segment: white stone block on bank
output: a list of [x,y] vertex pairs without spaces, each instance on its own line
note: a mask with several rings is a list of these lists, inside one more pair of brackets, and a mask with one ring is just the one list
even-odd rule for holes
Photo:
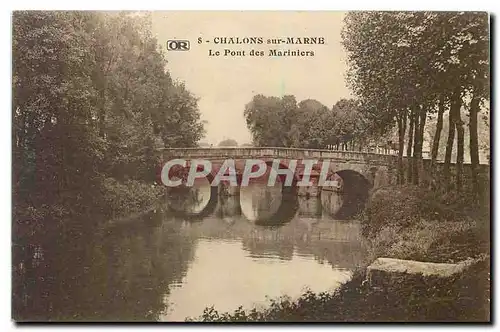
[[367,280],[372,287],[381,287],[389,283],[394,278],[401,278],[403,279],[418,276],[438,278],[448,278],[463,271],[472,262],[464,261],[456,264],[448,263],[440,263],[422,262],[418,261],[389,258],[377,258],[372,264],[367,267]]

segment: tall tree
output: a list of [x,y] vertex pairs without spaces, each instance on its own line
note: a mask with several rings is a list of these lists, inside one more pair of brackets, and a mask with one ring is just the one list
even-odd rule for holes
[[[37,299],[44,298],[40,294],[47,291],[40,276],[57,280],[58,273],[64,273],[64,264],[56,262],[60,243],[92,235],[98,221],[108,216],[102,212],[110,210],[104,198],[110,178],[121,180],[152,181],[155,177],[156,149],[169,144],[193,147],[204,132],[196,100],[183,84],[173,82],[166,70],[166,61],[150,31],[147,16],[128,13],[110,13],[51,11],[20,11],[14,12],[12,22],[13,35],[12,48],[13,70],[12,87],[13,149],[13,234],[16,246],[13,251],[13,265],[31,268],[24,275],[25,280],[17,279],[14,293],[19,295],[19,287],[29,286],[32,292],[39,292]],[[43,247],[45,259],[49,262],[43,269],[32,262],[35,256],[34,249]],[[43,302],[39,307],[50,309],[50,303]],[[14,295],[16,306],[23,302]]]
[[297,104],[294,96],[283,96],[282,98],[274,97],[268,97],[261,95],[255,95],[251,102],[246,105],[244,113],[248,127],[252,135],[255,144],[261,146],[289,147],[297,141],[296,137],[297,133],[294,124],[295,117],[297,113]]
[[[473,13],[451,12],[445,13],[423,12],[356,12],[347,14],[342,36],[349,60],[348,82],[363,104],[375,105],[381,118],[386,119],[386,123],[379,123],[380,128],[392,126],[396,123],[400,128],[399,133],[404,134],[402,128],[404,121],[396,115],[411,110],[408,143],[408,155],[413,154],[409,175],[413,183],[418,183],[422,165],[422,144],[427,116],[437,111],[438,119],[442,119],[445,111],[443,101],[450,100],[450,122],[445,161],[445,179],[449,183],[450,175],[451,152],[457,131],[457,166],[456,188],[461,189],[464,154],[464,130],[460,110],[477,86],[483,86],[488,73],[488,36],[487,15],[483,13]],[[435,144],[439,145],[441,126],[436,126]],[[472,148],[475,149],[475,119],[472,123]],[[481,99],[485,99],[487,95],[482,88],[478,88]],[[477,103],[474,99],[472,115],[476,115]]]

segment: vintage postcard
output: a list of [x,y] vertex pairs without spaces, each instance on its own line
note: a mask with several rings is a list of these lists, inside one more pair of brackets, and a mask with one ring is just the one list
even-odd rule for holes
[[22,322],[490,322],[490,18],[487,12],[277,11],[13,11],[12,16],[12,320]]

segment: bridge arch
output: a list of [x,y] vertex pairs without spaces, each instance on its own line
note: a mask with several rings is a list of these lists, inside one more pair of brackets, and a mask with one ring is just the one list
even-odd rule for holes
[[198,221],[214,213],[219,198],[218,191],[218,187],[211,186],[214,176],[209,173],[204,179],[197,179],[195,187],[188,187],[183,185],[176,187],[167,187],[166,202],[170,212],[173,216],[182,218],[193,221]]
[[[298,198],[296,193],[297,183],[299,179],[295,171],[289,174],[293,176],[291,186],[285,186],[285,180],[287,175],[278,174],[274,186],[268,186],[268,177],[273,168],[274,163],[274,159],[267,159],[263,162],[267,165],[266,175],[263,176],[262,181],[250,182],[249,187],[240,187],[240,202],[242,214],[246,219],[258,225],[265,226],[278,226],[289,222],[295,215],[298,209]],[[277,163],[278,169],[285,169],[289,170],[289,165],[283,162]],[[261,209],[262,205],[266,208]]]
[[332,178],[336,176],[340,178],[342,183],[340,188],[333,188],[325,187],[321,188],[321,200],[324,211],[336,218],[341,219],[350,219],[363,211],[373,185],[365,176],[356,170],[348,169],[342,169],[335,172],[328,177]]

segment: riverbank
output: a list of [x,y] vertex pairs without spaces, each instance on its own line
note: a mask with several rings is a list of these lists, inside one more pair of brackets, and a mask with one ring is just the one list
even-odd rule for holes
[[449,278],[436,278],[417,275],[391,279],[391,283],[382,289],[371,287],[367,281],[364,268],[354,272],[353,278],[334,292],[315,293],[308,291],[297,299],[283,298],[271,300],[265,309],[245,311],[241,307],[230,313],[220,313],[214,308],[206,308],[203,314],[194,320],[207,322],[250,321],[296,321],[363,322],[370,321],[389,322],[393,321],[416,322],[454,321],[475,322],[488,322],[490,318],[489,214],[488,207],[473,206],[468,195],[445,195],[411,186],[380,189],[373,194],[362,217],[362,232],[368,244],[370,260],[380,257],[386,257],[445,263],[454,263],[467,259],[473,259],[474,263],[461,273]]

